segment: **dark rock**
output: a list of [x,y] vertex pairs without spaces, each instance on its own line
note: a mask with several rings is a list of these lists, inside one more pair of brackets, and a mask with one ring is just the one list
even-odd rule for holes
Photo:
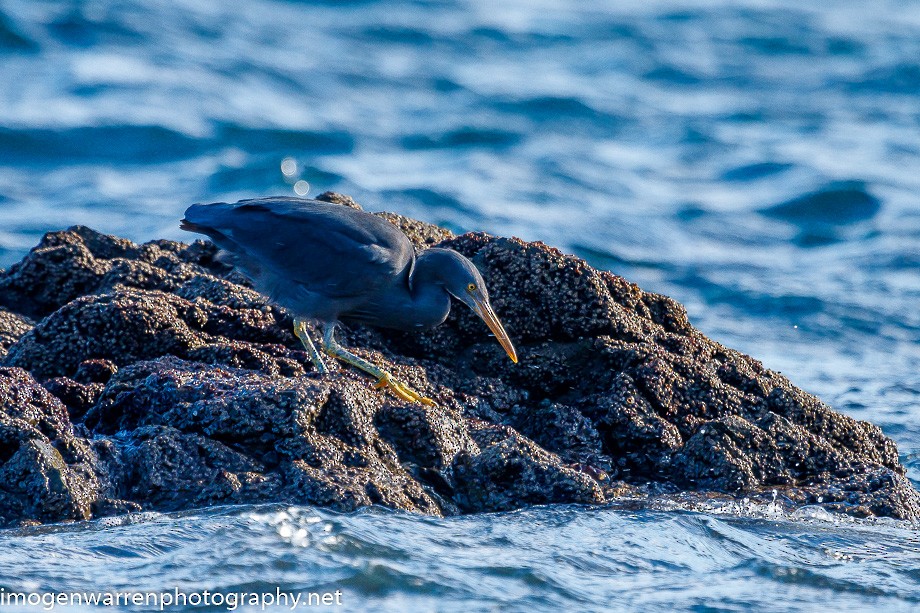
[[316,200],[347,206],[359,210],[363,210],[363,207],[350,196],[344,194],[328,191],[316,196]]
[[140,246],[123,239],[104,235],[82,226],[76,226],[65,231],[49,233],[25,258],[0,276],[0,305],[18,314],[33,317],[45,316],[76,298],[89,294],[99,294],[120,287],[131,287],[172,291],[196,274],[204,272],[226,272],[227,268],[215,260],[217,250],[213,245],[201,242],[188,246],[170,241],[154,241]]
[[[173,428],[149,426],[135,429],[129,437],[114,439],[123,450],[123,461],[128,470],[121,478],[122,487],[127,488],[126,497],[143,504],[166,510],[177,510],[193,505],[200,506],[233,502],[259,502],[265,499],[258,495],[267,481],[261,477],[262,466],[250,458],[229,448],[218,441],[198,435],[181,432]],[[240,495],[244,482],[251,488],[247,495]]]
[[29,427],[35,429],[37,433],[53,441],[64,440],[72,434],[72,427],[65,407],[52,395],[38,384],[26,371],[16,368],[0,368],[0,415],[8,419],[18,420]]
[[88,519],[93,515],[93,506],[108,500],[113,488],[99,465],[99,460],[88,441],[75,435],[65,407],[23,370],[14,368],[0,368],[0,524]]
[[166,426],[227,442],[241,441],[255,448],[260,442],[266,445],[297,435],[302,435],[313,423],[330,394],[329,385],[311,378],[291,378],[271,377],[249,370],[239,370],[183,361],[173,356],[150,362],[138,362],[119,371],[107,384],[99,402],[86,417],[85,424],[94,431],[105,434],[134,430],[144,426]]
[[93,359],[84,361],[80,364],[73,378],[74,381],[86,385],[97,383],[104,384],[108,382],[118,369],[115,363],[109,360],[99,359]]
[[43,382],[43,387],[59,399],[67,408],[71,420],[79,420],[98,400],[103,390],[103,384],[99,383],[83,384],[66,377],[56,377]]
[[600,503],[605,501],[600,485],[596,480],[584,473],[563,466],[557,456],[546,451],[524,437],[515,435],[489,447],[477,455],[464,454],[456,459],[451,471],[455,485],[455,500],[462,509],[468,512],[499,511],[511,510],[527,504],[572,503]]
[[640,474],[666,476],[669,472],[671,457],[681,446],[683,442],[678,427],[661,417],[646,397],[637,387],[629,375],[621,373],[607,392],[590,397],[584,401],[582,410],[591,418],[602,438],[607,455],[614,459],[625,475]]
[[0,307],[0,358],[5,356],[10,346],[33,327],[33,323],[27,318],[18,315]]
[[[159,241],[138,245],[80,227],[47,235],[24,260],[0,275],[0,360],[0,395],[0,524],[78,519],[142,509],[172,510],[214,504],[278,501],[326,506],[345,511],[374,504],[434,515],[507,510],[530,504],[676,501],[685,506],[724,498],[778,499],[788,506],[815,504],[850,514],[920,519],[920,498],[904,475],[894,444],[876,426],[839,414],[750,357],[712,342],[692,327],[681,305],[543,244],[476,234],[455,237],[441,228],[396,215],[380,214],[403,229],[419,251],[433,245],[453,248],[473,259],[487,281],[495,309],[518,345],[520,364],[511,363],[472,312],[457,306],[442,326],[420,335],[342,326],[341,341],[439,403],[434,407],[404,403],[374,389],[371,379],[330,360],[331,374],[319,376],[292,332],[292,316],[253,291],[241,277],[223,265],[211,244]],[[324,193],[323,200],[358,207],[346,196]]]
[[440,507],[418,482],[404,472],[394,471],[393,467],[379,461],[370,462],[366,465],[350,466],[342,462],[317,468],[302,460],[297,460],[286,465],[283,475],[286,485],[283,499],[294,503],[324,506],[341,511],[352,511],[363,506],[379,505],[436,515],[442,515]]
[[184,355],[206,343],[199,331],[207,321],[207,313],[196,305],[174,295],[156,291],[141,291],[133,289],[123,289],[111,294],[82,296],[62,307],[43,320],[11,347],[6,359],[7,364],[27,369],[40,379],[75,374],[81,362],[92,359],[108,359],[120,366],[163,355]]
[[72,519],[89,519],[91,515],[90,505],[95,499],[92,484],[70,469],[59,452],[49,441],[26,435],[14,426],[3,422],[0,426],[0,436],[4,447],[16,448],[0,468],[0,479],[5,485],[0,502],[0,513],[7,522],[18,520],[58,521]]
[[518,405],[510,413],[510,423],[517,430],[547,450],[557,454],[563,462],[580,464],[597,465],[607,472],[611,469],[609,456],[603,452],[601,437],[593,423],[575,408],[560,404],[545,401],[536,406]]
[[410,240],[418,250],[437,245],[443,241],[453,237],[453,233],[446,229],[430,224],[392,213],[377,213],[377,215],[398,226]]
[[402,462],[407,462],[441,471],[451,464],[459,453],[473,454],[478,453],[479,449],[467,430],[462,417],[442,407],[430,407],[422,405],[392,404],[386,403],[376,415],[376,426],[381,436],[393,446]]
[[[253,502],[283,500],[329,505],[345,510],[368,504],[387,504],[440,515],[439,508],[398,464],[395,454],[379,437],[372,421],[381,401],[359,377],[347,375],[335,386],[313,377],[276,378],[253,371],[211,366],[170,357],[136,363],[121,370],[110,380],[98,404],[87,415],[84,423],[96,433],[109,435],[122,453],[122,480],[131,499],[163,509],[222,502]],[[336,502],[332,493],[347,495],[348,500]],[[309,492],[300,490],[309,483]]]

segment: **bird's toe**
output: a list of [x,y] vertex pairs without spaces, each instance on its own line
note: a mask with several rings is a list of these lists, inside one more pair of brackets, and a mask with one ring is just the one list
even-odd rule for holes
[[415,391],[411,388],[393,378],[389,373],[385,373],[378,381],[375,385],[375,389],[380,389],[387,388],[397,397],[408,402],[416,402],[428,406],[436,406],[435,402],[429,398],[423,396]]

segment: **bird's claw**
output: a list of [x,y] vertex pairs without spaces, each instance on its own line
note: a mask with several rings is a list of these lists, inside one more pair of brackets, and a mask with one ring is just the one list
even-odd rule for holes
[[416,402],[428,406],[436,406],[436,403],[432,400],[419,394],[404,384],[393,378],[389,373],[385,373],[375,384],[375,389],[380,389],[387,388],[397,397],[408,402]]

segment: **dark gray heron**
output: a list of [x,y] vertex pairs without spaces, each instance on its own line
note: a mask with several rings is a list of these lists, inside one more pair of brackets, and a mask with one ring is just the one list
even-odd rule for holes
[[325,353],[365,371],[378,379],[376,388],[389,388],[396,396],[407,401],[434,404],[384,370],[344,349],[334,338],[335,326],[341,321],[408,331],[421,331],[440,325],[450,312],[452,296],[464,303],[483,319],[513,362],[517,362],[516,351],[490,304],[488,293],[480,273],[469,259],[450,249],[429,248],[416,257],[412,244],[396,226],[375,215],[342,205],[291,197],[271,197],[230,203],[194,204],[186,210],[181,229],[206,235],[224,252],[222,258],[251,280],[257,290],[294,314],[294,330],[320,374],[329,371],[308,334],[306,323],[312,320],[323,328],[321,345]]

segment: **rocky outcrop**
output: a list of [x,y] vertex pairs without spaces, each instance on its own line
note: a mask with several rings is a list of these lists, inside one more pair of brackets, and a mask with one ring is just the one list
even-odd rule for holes
[[[455,237],[443,229],[389,213],[383,216],[401,227],[420,250],[437,243],[471,257],[487,281],[494,306],[519,348],[520,364],[511,363],[472,313],[458,305],[443,326],[422,335],[344,328],[342,341],[438,402],[436,407],[408,404],[375,390],[369,378],[333,362],[330,375],[318,375],[293,334],[291,315],[269,303],[218,260],[211,244],[159,241],[138,245],[81,227],[48,234],[26,258],[0,277],[0,524],[72,520],[142,509],[173,510],[213,504],[283,501],[349,510],[374,504],[434,515],[508,510],[531,504],[566,503],[597,504],[626,499],[650,500],[671,496],[776,498],[790,506],[816,504],[850,514],[920,519],[920,498],[906,478],[894,445],[876,426],[839,414],[754,359],[709,340],[691,326],[681,305],[543,244],[477,234]],[[329,200],[357,207],[348,197],[328,195]]]

